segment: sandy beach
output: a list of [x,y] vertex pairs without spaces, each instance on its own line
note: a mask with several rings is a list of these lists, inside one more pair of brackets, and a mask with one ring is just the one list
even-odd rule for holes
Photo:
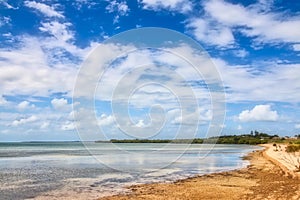
[[250,161],[250,165],[246,168],[225,172],[199,176],[171,183],[148,184],[132,186],[130,188],[132,192],[126,195],[120,195],[102,198],[100,200],[115,200],[120,199],[124,200],[131,199],[152,199],[156,200],[163,199],[233,199],[268,199],[272,200],[277,199],[296,200],[300,200],[300,172],[295,172],[295,166],[291,163],[295,163],[299,157],[299,154],[292,155],[285,152],[285,146],[281,146],[281,150],[277,151],[274,151],[274,147],[270,144],[264,145],[266,149],[262,151],[254,151],[244,158]]

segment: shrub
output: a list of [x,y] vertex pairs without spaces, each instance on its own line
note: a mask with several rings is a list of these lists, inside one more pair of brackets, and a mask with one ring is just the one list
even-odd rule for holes
[[289,144],[286,148],[286,152],[296,152],[300,151],[300,145],[296,144]]

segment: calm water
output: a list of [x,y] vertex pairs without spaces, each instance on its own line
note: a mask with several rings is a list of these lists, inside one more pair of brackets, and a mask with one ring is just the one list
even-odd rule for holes
[[181,144],[119,144],[97,143],[87,143],[86,146],[80,143],[71,142],[65,143],[0,143],[0,199],[59,199],[71,197],[86,199],[93,199],[113,193],[127,192],[123,187],[133,184],[166,181],[172,181],[192,176],[198,174],[210,173],[240,168],[245,166],[249,163],[240,158],[252,150],[259,149],[259,147],[243,145],[215,145],[215,146],[194,144],[189,146]]

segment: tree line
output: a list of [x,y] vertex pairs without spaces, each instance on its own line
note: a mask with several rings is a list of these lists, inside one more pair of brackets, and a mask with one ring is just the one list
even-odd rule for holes
[[[178,144],[182,143],[182,144],[186,143],[197,144],[207,143],[228,144],[248,144],[250,145],[263,144],[271,142],[281,142],[286,139],[285,138],[281,138],[277,135],[270,135],[266,133],[262,133],[257,131],[252,131],[248,134],[238,135],[225,135],[218,137],[203,138],[185,139],[148,139],[111,139],[110,142],[113,143],[174,143]],[[104,142],[102,141],[95,141],[98,142]]]

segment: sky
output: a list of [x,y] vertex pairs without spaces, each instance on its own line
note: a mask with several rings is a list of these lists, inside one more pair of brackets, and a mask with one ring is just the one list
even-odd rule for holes
[[[175,138],[204,137],[221,134],[241,134],[248,133],[252,130],[283,136],[293,136],[300,133],[300,2],[292,0],[261,0],[257,1],[217,0],[136,0],[129,1],[55,0],[0,0],[0,141],[75,140],[101,140],[115,138]],[[147,48],[143,48],[141,42],[147,43]],[[153,33],[147,27],[155,28]],[[198,68],[192,68],[194,63]]]

